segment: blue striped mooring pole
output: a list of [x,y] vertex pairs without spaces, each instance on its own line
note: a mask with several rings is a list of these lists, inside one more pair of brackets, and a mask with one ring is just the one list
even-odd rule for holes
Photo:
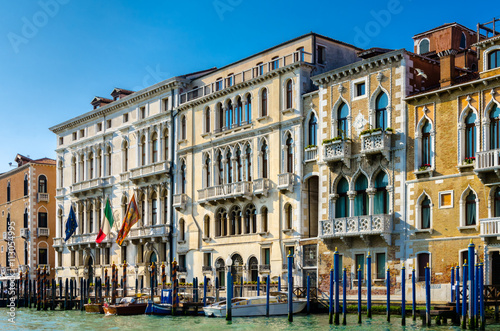
[[331,268],[330,271],[330,277],[329,282],[330,280],[329,293],[329,324],[333,324],[333,294],[334,272],[333,268]]
[[406,300],[405,296],[406,292],[406,270],[404,265],[403,263],[402,269],[401,282],[402,300],[401,298],[402,308],[402,326],[405,326],[406,324]]
[[481,330],[485,330],[485,321],[486,321],[485,317],[484,296],[484,264],[480,262],[480,270],[479,274],[480,280],[480,287],[479,291],[480,295],[479,294],[480,300],[480,328]]
[[343,312],[343,320],[342,324],[345,325],[346,325],[346,301],[347,283],[347,270],[344,266],[343,273],[343,304],[342,308]]
[[339,291],[340,285],[339,283],[340,279],[339,253],[336,247],[334,254],[334,284],[335,288],[334,292],[335,294],[334,306],[335,310],[334,323],[335,325],[339,325],[339,311],[340,307],[339,302]]
[[367,317],[370,318],[372,317],[371,300],[371,262],[372,258],[370,252],[368,252],[367,259],[367,285]]
[[431,317],[430,313],[431,305],[431,301],[430,282],[430,274],[431,276],[429,264],[425,269],[425,281],[426,301],[426,318],[427,326],[431,327]]
[[416,319],[416,276],[415,269],[413,266],[412,271],[412,316],[414,322]]
[[[457,317],[460,318],[461,311],[460,308],[460,274],[459,276],[460,267],[457,265],[455,268],[456,277],[455,278],[455,297],[456,311]],[[461,319],[459,319],[457,320],[459,321]]]
[[462,329],[466,329],[467,317],[467,273],[468,271],[467,260],[464,260],[463,270],[462,279]]
[[268,275],[266,283],[266,317],[269,317],[270,313],[270,278]]
[[391,283],[390,276],[390,270],[388,266],[386,273],[386,282],[387,306],[386,311],[387,317],[387,321],[390,322],[390,281]]
[[362,278],[361,265],[359,265],[358,268],[358,323],[360,324],[362,323],[361,310],[361,294],[362,286],[361,288],[362,282]]
[[469,303],[469,327],[472,329],[475,323],[474,317],[475,313],[475,304],[476,300],[473,298],[477,297],[475,295],[474,268],[475,264],[475,247],[471,238],[468,248],[468,259],[469,263],[468,274],[468,280],[470,296]]
[[293,322],[293,277],[292,272],[293,256],[291,250],[289,251],[288,260],[288,320],[289,322]]

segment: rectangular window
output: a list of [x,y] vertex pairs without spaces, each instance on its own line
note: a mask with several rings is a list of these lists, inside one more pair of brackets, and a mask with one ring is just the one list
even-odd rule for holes
[[222,79],[218,80],[217,80],[215,84],[216,90],[217,91],[222,90],[223,88],[223,83]]
[[76,251],[71,251],[71,266],[76,266]]
[[108,122],[107,123],[106,128],[108,129],[112,127],[112,120],[110,119],[106,121]]
[[129,119],[129,117],[128,113],[124,114],[123,115],[123,123],[127,123]]
[[85,136],[85,131],[86,130],[82,129],[80,131],[80,138],[86,137]]
[[38,215],[38,228],[48,228],[47,215],[47,213],[43,212],[39,212]]
[[356,90],[355,97],[365,96],[365,82],[362,82],[355,85],[356,86]]
[[100,265],[101,263],[101,252],[100,248],[96,248],[95,255],[95,263],[96,265]]
[[144,248],[142,244],[139,244],[137,247],[137,259],[138,263],[142,263],[143,261],[143,248]]
[[211,266],[211,253],[204,253],[204,266]]
[[311,245],[304,245],[303,248],[303,266],[306,267],[313,267],[317,266],[317,247],[316,243]]
[[186,268],[186,255],[184,254],[180,254],[178,255],[179,259],[179,268],[185,270]]
[[140,119],[145,119],[146,117],[146,111],[145,107],[141,107],[140,110]]
[[271,70],[274,70],[279,68],[279,59],[280,58],[276,57],[272,59],[271,64]]
[[104,250],[104,254],[105,252],[104,261],[106,265],[110,265],[110,248],[108,247],[107,246]]
[[73,141],[77,140],[77,132],[73,132],[72,135],[72,139]]
[[326,48],[323,46],[318,46],[317,49],[317,60],[318,64],[324,64],[326,59],[325,58]]
[[97,123],[97,132],[103,131],[102,130],[102,123]]
[[453,208],[453,191],[445,191],[443,192],[439,192],[439,207],[440,209],[449,208]]
[[263,260],[264,264],[269,265],[270,263],[270,248],[264,248],[263,251]]
[[167,111],[169,108],[169,102],[168,104],[169,99],[167,98],[166,98],[162,100],[163,110],[163,111]]
[[[56,266],[61,267],[62,267],[62,261],[63,253],[61,252],[56,252],[58,260],[58,265]],[[26,262],[25,264],[27,264]]]
[[378,279],[385,279],[386,271],[385,273],[386,267],[385,269],[386,261],[386,257],[385,253],[377,253],[376,256],[376,268],[377,272],[376,277]]
[[358,268],[362,269],[361,270],[361,275],[363,279],[364,277],[364,265],[365,263],[364,258],[364,254],[356,254],[355,257],[355,263],[356,261],[355,270],[355,279],[358,279]]
[[63,137],[59,137],[59,145],[63,145],[64,142],[64,138]]
[[122,246],[121,249],[121,261],[127,261],[127,246]]

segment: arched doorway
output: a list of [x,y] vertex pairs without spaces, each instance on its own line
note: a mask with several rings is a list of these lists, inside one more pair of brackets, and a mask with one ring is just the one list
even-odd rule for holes
[[91,256],[89,256],[87,260],[87,264],[86,266],[88,270],[87,276],[88,274],[88,280],[91,282],[89,283],[94,283],[94,270],[93,266],[94,262],[93,261],[93,257]]
[[234,254],[232,257],[232,261],[231,272],[233,279],[233,283],[238,284],[242,284],[243,268],[244,265],[242,257],[238,254]]
[[225,280],[226,276],[225,271],[225,264],[223,259],[222,258],[218,258],[215,263],[216,272],[219,282],[219,284],[221,287],[225,286]]
[[258,261],[256,257],[251,257],[249,261],[250,279],[250,281],[255,282],[257,281],[258,273]]
[[150,269],[151,265],[154,265],[154,272],[153,276],[154,280],[154,284],[151,284],[151,271],[149,272],[149,276],[147,281],[149,282],[149,286],[154,285],[152,286],[157,287],[157,280],[158,270],[157,255],[155,251],[152,251],[150,255],[147,267],[149,271],[149,267]]
[[307,192],[307,213],[304,226],[305,232],[306,237],[313,238],[318,236],[318,203],[319,181],[318,176],[312,176],[307,180],[307,184],[306,188]]

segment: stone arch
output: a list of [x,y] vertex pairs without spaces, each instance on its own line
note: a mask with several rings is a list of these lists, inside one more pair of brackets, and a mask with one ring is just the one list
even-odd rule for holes
[[355,190],[354,186],[357,180],[362,173],[366,178],[367,180],[368,181],[370,177],[366,171],[360,167],[359,167],[354,174],[350,182],[348,181],[350,185],[349,186],[351,191],[353,191]]

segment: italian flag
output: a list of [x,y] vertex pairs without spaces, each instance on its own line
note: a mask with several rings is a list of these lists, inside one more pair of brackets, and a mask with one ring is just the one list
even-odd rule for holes
[[105,219],[103,223],[96,239],[96,243],[100,243],[104,240],[111,230],[113,226],[114,222],[112,211],[110,204],[109,197],[108,197],[104,211]]

